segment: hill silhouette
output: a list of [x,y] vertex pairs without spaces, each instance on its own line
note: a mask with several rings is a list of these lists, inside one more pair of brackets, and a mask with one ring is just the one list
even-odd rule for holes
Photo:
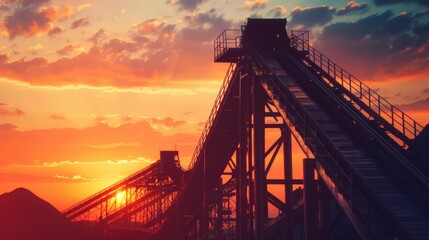
[[0,239],[9,240],[91,240],[96,240],[103,239],[97,234],[74,224],[67,219],[56,209],[50,204],[37,196],[27,189],[19,188],[11,192],[0,195]]

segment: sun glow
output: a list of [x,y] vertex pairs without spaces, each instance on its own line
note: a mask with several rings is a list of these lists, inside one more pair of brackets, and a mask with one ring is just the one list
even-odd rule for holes
[[115,198],[116,196],[116,202],[119,202],[120,203],[124,201],[126,197],[126,195],[125,191],[119,191],[117,192]]

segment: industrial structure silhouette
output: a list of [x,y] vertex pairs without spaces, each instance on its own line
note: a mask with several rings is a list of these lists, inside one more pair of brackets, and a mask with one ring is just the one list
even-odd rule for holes
[[[353,76],[310,46],[308,31],[293,31],[288,37],[285,19],[250,19],[240,30],[225,30],[214,42],[214,61],[229,62],[230,66],[193,156],[189,169],[181,168],[178,151],[161,151],[159,161],[64,211],[65,216],[74,221],[89,221],[97,228],[105,229],[109,236],[119,236],[137,239],[345,239],[429,239],[429,165],[427,160],[429,129],[419,124]],[[307,156],[303,161],[303,179],[293,178],[292,155],[292,136]],[[272,179],[270,173],[275,162],[281,162],[283,177]],[[277,186],[282,196],[271,193],[270,186]],[[267,134],[275,141],[268,141]]]

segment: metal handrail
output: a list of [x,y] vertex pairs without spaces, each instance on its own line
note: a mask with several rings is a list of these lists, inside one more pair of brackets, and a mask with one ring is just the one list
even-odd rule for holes
[[225,29],[214,41],[214,59],[215,61],[223,54],[229,50],[227,49],[236,48],[241,48],[241,30],[237,29]]
[[236,64],[232,62],[229,66],[222,85],[218,94],[215,101],[209,116],[208,120],[207,120],[203,131],[197,145],[192,157],[190,165],[188,166],[188,170],[192,170],[200,155],[204,145],[212,129],[213,124],[220,108],[220,106],[224,99],[226,93],[233,78],[236,68]]
[[393,105],[375,91],[359,80],[351,74],[336,64],[309,44],[307,31],[292,31],[291,42],[291,47],[304,53],[311,62],[316,65],[334,80],[344,88],[345,92],[350,99],[346,99],[358,110],[361,111],[364,109],[358,108],[359,103],[355,102],[354,98],[358,99],[370,109],[365,117],[368,119],[375,116],[384,119],[386,124],[397,130],[397,137],[404,141],[403,148],[423,130],[423,126],[417,122],[408,115]]

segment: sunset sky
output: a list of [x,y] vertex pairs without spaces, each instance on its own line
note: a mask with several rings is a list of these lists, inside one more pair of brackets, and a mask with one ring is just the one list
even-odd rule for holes
[[28,188],[61,210],[158,159],[159,150],[179,149],[182,162],[186,166],[190,159],[227,68],[227,64],[213,63],[213,39],[226,28],[238,28],[250,17],[288,18],[288,29],[310,29],[312,45],[384,96],[422,124],[429,124],[429,0],[406,1],[402,0],[335,1],[309,0],[304,1],[246,0],[143,0],[123,1],[101,0],[0,0],[0,194],[21,186]]

